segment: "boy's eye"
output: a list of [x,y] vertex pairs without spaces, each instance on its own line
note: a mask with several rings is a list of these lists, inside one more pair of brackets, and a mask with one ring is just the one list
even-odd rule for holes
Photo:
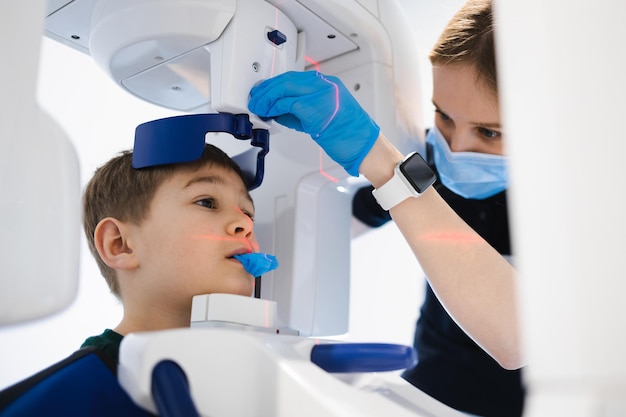
[[208,198],[204,198],[197,201],[194,203],[205,208],[212,209],[218,208],[217,207],[216,201],[214,198],[210,197]]
[[242,208],[240,209],[243,214],[247,216],[253,221],[254,221],[254,213],[248,210]]

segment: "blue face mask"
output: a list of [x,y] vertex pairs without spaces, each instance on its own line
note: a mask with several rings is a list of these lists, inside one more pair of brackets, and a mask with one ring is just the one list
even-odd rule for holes
[[425,141],[433,146],[435,165],[443,185],[455,193],[465,198],[476,199],[484,199],[494,195],[506,189],[507,183],[507,160],[506,156],[472,152],[452,152],[446,140],[437,128],[433,127],[429,132]]

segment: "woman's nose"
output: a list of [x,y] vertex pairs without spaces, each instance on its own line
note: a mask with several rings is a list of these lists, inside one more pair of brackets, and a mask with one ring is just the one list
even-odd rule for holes
[[472,144],[468,134],[455,128],[454,132],[450,133],[446,139],[448,143],[449,147],[452,152],[462,152],[471,151]]

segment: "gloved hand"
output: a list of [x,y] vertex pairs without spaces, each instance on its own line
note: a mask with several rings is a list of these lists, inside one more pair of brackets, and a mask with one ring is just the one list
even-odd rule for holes
[[277,122],[287,127],[309,134],[335,162],[339,163],[350,175],[358,176],[359,167],[379,135],[380,128],[361,107],[344,85],[337,77],[324,75],[315,71],[288,72],[269,79],[252,88],[248,109],[263,118],[272,118]]

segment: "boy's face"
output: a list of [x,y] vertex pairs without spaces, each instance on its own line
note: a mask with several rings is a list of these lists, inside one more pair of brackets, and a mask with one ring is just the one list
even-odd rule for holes
[[473,66],[461,64],[450,64],[441,66],[433,66],[433,103],[436,109],[435,124],[445,138],[453,152],[476,152],[501,155],[504,153],[502,137],[502,129],[500,125],[500,116],[497,97],[481,83],[477,81],[477,73]]
[[229,293],[250,296],[254,288],[254,278],[245,271],[241,263],[231,257],[236,254],[258,251],[258,244],[253,229],[254,205],[240,177],[229,169],[216,166],[205,166],[197,171],[176,173],[159,187],[152,201],[147,218],[134,228],[134,243],[145,284],[145,295],[158,303],[163,302],[163,307],[172,303],[190,304],[192,295],[210,293]]

